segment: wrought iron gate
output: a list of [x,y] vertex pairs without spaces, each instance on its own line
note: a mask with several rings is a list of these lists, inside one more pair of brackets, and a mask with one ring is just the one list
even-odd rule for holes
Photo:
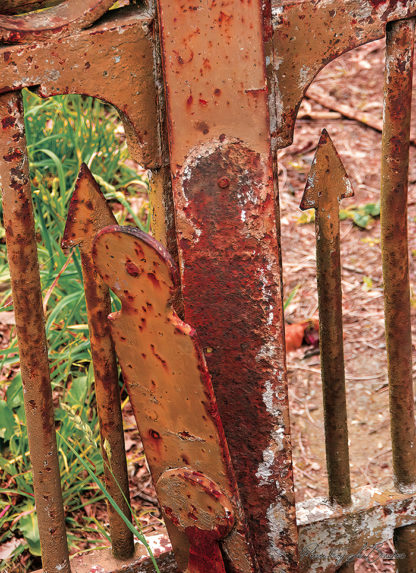
[[[354,570],[352,563],[337,562],[336,555],[354,555],[360,547],[394,537],[397,549],[407,557],[398,561],[399,571],[416,572],[416,467],[412,377],[406,211],[415,1],[379,0],[218,1],[171,0],[110,10],[113,0],[3,0],[0,4],[0,121],[0,179],[35,490],[44,573],[102,571],[151,571],[153,565],[142,555],[132,557],[133,539],[123,519],[113,510],[109,511],[114,559],[108,551],[92,553],[87,559],[69,562],[61,493],[24,128],[21,90],[28,87],[43,97],[74,92],[94,96],[115,105],[123,119],[133,158],[152,171],[153,233],[158,242],[114,225],[113,217],[86,167],[82,169],[72,202],[64,242],[81,248],[104,458],[115,471],[106,473],[106,486],[128,518],[130,514],[116,480],[128,496],[115,360],[115,346],[137,415],[149,409],[139,426],[180,570],[204,573],[212,571],[275,572]],[[343,354],[339,251],[338,200],[351,193],[347,176],[327,134],[323,134],[301,207],[316,209],[318,277],[321,324],[321,354],[330,499],[315,499],[295,505],[293,484],[284,346],[276,151],[291,144],[297,110],[311,81],[328,62],[357,46],[385,36],[387,30],[382,182],[382,239],[395,491],[379,493],[369,489],[354,493],[350,490]],[[105,318],[109,311],[108,286],[122,298],[124,311],[109,324]],[[191,361],[188,371],[176,371],[179,395],[170,388],[181,353]],[[172,553],[159,551],[160,571],[176,571]],[[152,362],[136,351],[138,341],[146,339]],[[184,429],[180,437],[168,424],[181,415]],[[159,391],[154,390],[146,365],[158,373]],[[319,551],[310,560],[303,548],[319,543]],[[162,331],[169,344],[164,346],[154,332]],[[198,331],[200,347],[192,331],[177,314]],[[180,265],[180,281],[176,278],[173,259]],[[192,405],[191,411],[184,408],[184,396]],[[127,287],[116,286],[121,275]],[[143,391],[136,380],[139,370]]]

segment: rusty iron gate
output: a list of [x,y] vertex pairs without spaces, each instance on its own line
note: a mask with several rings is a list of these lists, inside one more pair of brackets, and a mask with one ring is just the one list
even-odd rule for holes
[[[141,572],[154,570],[144,548],[134,546],[129,528],[128,487],[115,357],[119,359],[173,548],[155,547],[160,571],[265,573],[353,571],[352,557],[363,547],[394,538],[399,572],[416,573],[416,464],[407,232],[407,188],[414,33],[416,0],[162,0],[110,10],[114,0],[0,0],[0,181],[38,518],[44,573]],[[338,201],[352,194],[351,184],[329,135],[323,131],[300,208],[315,208],[321,355],[329,497],[294,503],[283,321],[277,167],[277,151],[291,144],[297,111],[308,87],[323,66],[347,51],[386,35],[381,221],[386,330],[395,488],[384,492],[368,488],[352,491],[350,485],[343,348]],[[153,238],[131,228],[119,228],[99,188],[85,165],[81,169],[70,206],[63,244],[81,251],[107,488],[122,511],[109,507],[112,548],[69,561],[60,480],[27,157],[21,90],[27,87],[43,97],[71,93],[90,95],[110,103],[121,113],[133,158],[151,170]],[[109,287],[122,301],[122,311],[110,316]]]

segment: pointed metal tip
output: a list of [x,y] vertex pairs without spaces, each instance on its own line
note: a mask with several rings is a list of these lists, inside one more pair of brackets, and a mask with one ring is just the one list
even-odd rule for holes
[[318,208],[320,197],[324,195],[334,194],[338,200],[354,195],[351,183],[341,159],[327,130],[324,128],[322,131],[305,187],[302,199],[300,205],[300,210],[306,210],[312,208]]
[[75,183],[74,190],[69,205],[68,214],[61,244],[62,249],[65,251],[80,244],[87,239],[92,240],[96,232],[103,226],[114,224],[116,220],[100,188],[90,170],[86,164],[82,163]]

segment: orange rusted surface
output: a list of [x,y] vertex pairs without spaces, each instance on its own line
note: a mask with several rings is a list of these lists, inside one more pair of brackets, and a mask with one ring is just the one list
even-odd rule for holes
[[233,508],[231,502],[218,485],[201,473],[184,467],[178,469],[166,470],[159,478],[156,486],[160,503],[164,513],[174,524],[179,530],[185,532],[190,542],[189,557],[187,569],[190,573],[226,573],[224,563],[218,542],[227,536],[232,530],[235,521]]
[[301,204],[301,209],[315,208],[316,250],[319,311],[319,334],[324,410],[326,453],[330,501],[344,505],[351,504],[348,436],[343,338],[339,209],[339,202],[344,198],[353,196],[352,186],[341,160],[327,131],[323,130],[308,178]]
[[7,43],[23,43],[34,40],[43,40],[69,34],[88,27],[108,10],[114,2],[114,0],[65,0],[56,5],[46,8],[39,12],[28,13],[21,15],[2,15],[0,4],[0,41]]
[[[230,534],[222,541],[222,548],[231,565],[231,571],[245,573],[253,570],[245,536],[241,507],[225,440],[207,368],[193,329],[178,318],[171,305],[171,297],[176,287],[177,275],[173,261],[164,248],[149,236],[133,228],[112,226],[101,230],[94,242],[94,262],[104,281],[122,301],[122,311],[110,316],[112,335],[143,443],[148,463],[158,490],[157,481],[166,470],[184,467],[191,471],[200,472],[216,483],[232,503],[236,523]],[[190,557],[190,543],[186,534],[177,528],[169,513],[164,514],[179,568],[185,571]]]
[[78,93],[93,96],[113,104],[119,111],[125,126],[132,154],[138,162],[148,167],[160,166],[160,154],[157,125],[156,90],[153,74],[153,46],[151,26],[152,19],[144,9],[135,7],[111,12],[90,29],[66,37],[16,46],[5,46],[0,48],[0,60],[3,64],[0,79],[0,93],[37,85],[37,94],[43,97],[59,94]]
[[352,0],[345,2],[338,0],[305,0],[283,1],[273,0],[273,18],[274,68],[276,88],[276,126],[272,126],[272,131],[277,140],[277,144],[279,148],[292,144],[294,126],[298,109],[305,92],[320,70],[332,60],[351,49],[384,36],[387,22],[416,16],[416,0]]
[[256,1],[202,4],[189,0],[180,5],[172,0],[160,0],[158,4],[173,192],[185,319],[197,329],[205,353],[230,450],[256,556],[263,571],[296,571],[297,553],[283,332],[279,251],[269,131],[268,96],[264,47],[271,39],[270,3]]
[[[95,269],[92,257],[92,241],[97,232],[108,225],[115,224],[116,220],[99,187],[87,166],[82,164],[69,207],[68,217],[61,246],[66,249],[79,245],[81,258],[88,317],[90,339],[95,378],[95,387],[101,439],[101,450],[104,462],[105,483],[108,491],[124,514],[131,520],[131,514],[128,504],[129,490],[118,377],[118,372],[115,353],[108,322],[106,318],[111,311],[111,301],[108,289]],[[129,558],[134,550],[132,534],[112,505],[108,504],[111,541],[114,555],[120,558]]]
[[63,0],[2,0],[0,8],[0,14],[20,14],[38,9],[57,5]]
[[54,413],[49,373],[48,353],[45,332],[36,242],[23,115],[23,105],[20,92],[0,95],[0,181],[3,204],[3,215],[18,341],[23,392],[33,477],[44,573],[70,573],[62,499],[54,420]]

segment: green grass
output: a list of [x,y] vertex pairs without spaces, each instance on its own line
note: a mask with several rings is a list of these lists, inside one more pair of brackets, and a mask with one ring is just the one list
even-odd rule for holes
[[[81,96],[61,96],[44,100],[26,91],[25,96],[25,115],[33,197],[34,201],[42,291],[49,296],[46,312],[46,324],[52,385],[56,404],[55,417],[59,424],[58,447],[60,458],[63,493],[70,544],[73,551],[77,550],[81,534],[93,544],[102,545],[108,535],[103,526],[84,512],[85,504],[100,502],[106,495],[92,479],[84,464],[93,469],[95,476],[101,477],[103,468],[98,442],[98,427],[93,388],[93,376],[79,253],[74,251],[70,262],[62,272],[68,259],[60,248],[71,192],[82,161],[87,163],[114,209],[120,224],[130,223],[149,231],[148,209],[145,200],[140,212],[134,212],[128,198],[147,191],[147,180],[126,163],[128,151],[116,112],[101,102]],[[26,571],[39,566],[38,556],[40,552],[35,513],[21,380],[18,368],[17,342],[13,328],[8,346],[0,350],[0,524],[0,545],[17,536],[23,540],[7,564],[8,571],[20,571],[23,563]],[[6,252],[3,232],[0,236],[0,266],[1,312],[11,308]]]

